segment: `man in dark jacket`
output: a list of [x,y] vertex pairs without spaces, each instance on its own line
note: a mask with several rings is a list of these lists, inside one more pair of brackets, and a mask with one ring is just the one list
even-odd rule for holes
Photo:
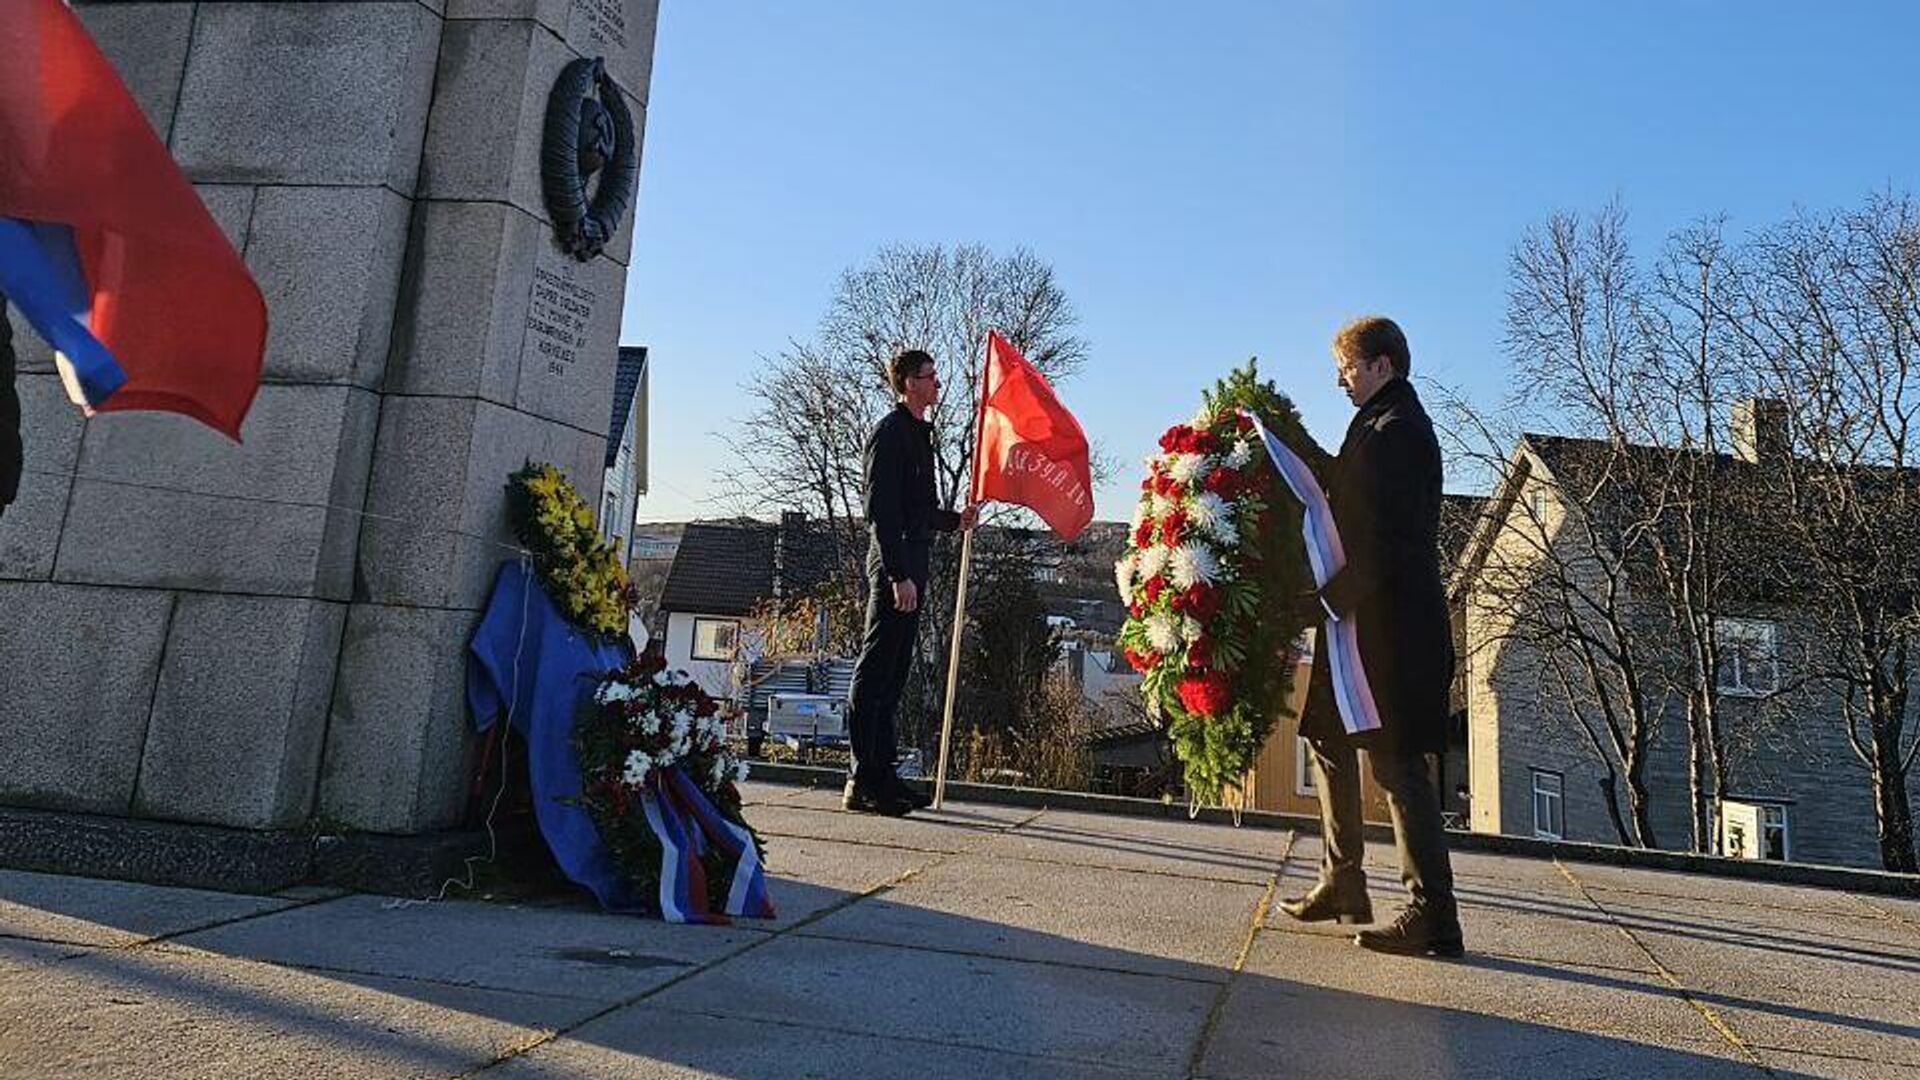
[[972,528],[978,514],[973,506],[959,513],[941,508],[936,497],[933,429],[926,412],[938,401],[940,386],[934,360],[924,351],[908,350],[892,359],[887,374],[897,398],[896,406],[876,427],[864,446],[865,514],[871,535],[866,562],[869,590],[863,646],[851,684],[849,722],[852,764],[842,803],[848,810],[898,816],[927,805],[926,797],[905,785],[893,771],[897,756],[896,711],[914,653],[920,606],[927,590],[932,532]]
[[7,301],[4,294],[0,294],[0,515],[17,496],[23,464],[23,450],[20,428],[21,416],[15,381],[15,356],[12,346],[11,327],[7,317]]
[[1357,943],[1375,951],[1417,955],[1459,956],[1463,948],[1439,797],[1429,756],[1444,752],[1454,656],[1438,559],[1437,535],[1442,489],[1441,456],[1430,420],[1409,380],[1410,354],[1403,331],[1389,319],[1366,316],[1341,329],[1334,343],[1339,383],[1358,409],[1328,476],[1328,495],[1346,558],[1345,567],[1319,591],[1322,603],[1341,618],[1355,621],[1364,671],[1382,718],[1379,730],[1347,735],[1335,702],[1326,647],[1317,648],[1301,731],[1311,744],[1322,813],[1324,853],[1319,884],[1306,895],[1282,901],[1282,910],[1302,921],[1372,922],[1362,863],[1361,782],[1356,749],[1366,749],[1371,773],[1388,799],[1410,904],[1391,925],[1358,933]]

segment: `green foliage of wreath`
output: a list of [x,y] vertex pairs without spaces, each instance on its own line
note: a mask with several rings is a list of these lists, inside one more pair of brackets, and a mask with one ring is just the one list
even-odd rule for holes
[[510,476],[507,486],[507,504],[511,525],[521,545],[531,553],[535,568],[548,593],[569,620],[582,629],[604,637],[625,636],[637,597],[615,546],[598,534],[594,512],[556,466],[531,461]]
[[1301,530],[1302,509],[1285,488],[1241,410],[1248,410],[1318,472],[1328,459],[1304,428],[1295,406],[1250,361],[1203,394],[1203,405],[1192,421],[1171,427],[1161,439],[1161,454],[1150,459],[1130,538],[1132,548],[1116,567],[1117,584],[1131,614],[1118,640],[1128,660],[1143,677],[1141,691],[1149,712],[1165,724],[1192,799],[1216,803],[1240,789],[1275,721],[1286,708],[1295,681],[1297,631],[1311,622],[1312,580]]

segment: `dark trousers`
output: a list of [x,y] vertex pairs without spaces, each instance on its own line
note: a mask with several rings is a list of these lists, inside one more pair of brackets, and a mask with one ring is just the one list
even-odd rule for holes
[[[849,724],[852,780],[864,788],[884,790],[894,784],[894,765],[898,755],[896,720],[898,705],[911,665],[919,620],[919,608],[907,614],[896,610],[891,582],[882,572],[871,572],[863,644],[850,687]],[[925,580],[916,582],[922,606],[927,602]]]
[[[1438,790],[1433,779],[1429,755],[1368,750],[1370,772],[1387,797],[1399,855],[1402,879],[1415,907],[1452,917],[1456,911],[1452,876]],[[1310,739],[1322,818],[1323,857],[1320,880],[1337,889],[1364,891],[1362,789],[1357,750],[1346,739]]]

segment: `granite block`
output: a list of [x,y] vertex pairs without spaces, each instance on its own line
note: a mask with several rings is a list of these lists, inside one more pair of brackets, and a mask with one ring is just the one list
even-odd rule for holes
[[379,406],[376,395],[347,386],[263,386],[237,445],[198,423],[168,413],[114,413],[90,421],[54,576],[63,581],[347,599],[369,445]]
[[386,365],[397,289],[405,253],[412,203],[386,187],[274,187],[261,188],[253,216],[246,258],[271,312],[265,370],[268,381],[296,383],[343,383],[369,388],[378,388]]
[[46,580],[51,578],[84,424],[78,409],[70,403],[58,376],[46,373],[17,374],[15,384],[21,402],[24,470],[16,500],[0,514],[0,579]]
[[54,583],[0,581],[0,719],[0,804],[124,814],[132,797],[165,636],[175,601],[172,594],[148,590],[98,588]]
[[322,601],[209,594],[181,595],[168,637],[133,810],[138,816],[260,829],[292,828],[305,823],[312,803],[346,605]]
[[204,4],[199,9],[172,139],[172,152],[192,179],[220,182],[387,185],[409,195],[414,185],[439,46],[441,17],[413,0],[388,2],[256,3]]

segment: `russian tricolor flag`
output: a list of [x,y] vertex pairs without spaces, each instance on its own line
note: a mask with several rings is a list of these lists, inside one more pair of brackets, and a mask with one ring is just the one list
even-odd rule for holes
[[267,326],[266,306],[256,283],[146,120],[115,70],[62,0],[0,0],[0,288],[58,354],[69,393],[86,411],[167,410],[195,418],[236,440],[259,383]]

